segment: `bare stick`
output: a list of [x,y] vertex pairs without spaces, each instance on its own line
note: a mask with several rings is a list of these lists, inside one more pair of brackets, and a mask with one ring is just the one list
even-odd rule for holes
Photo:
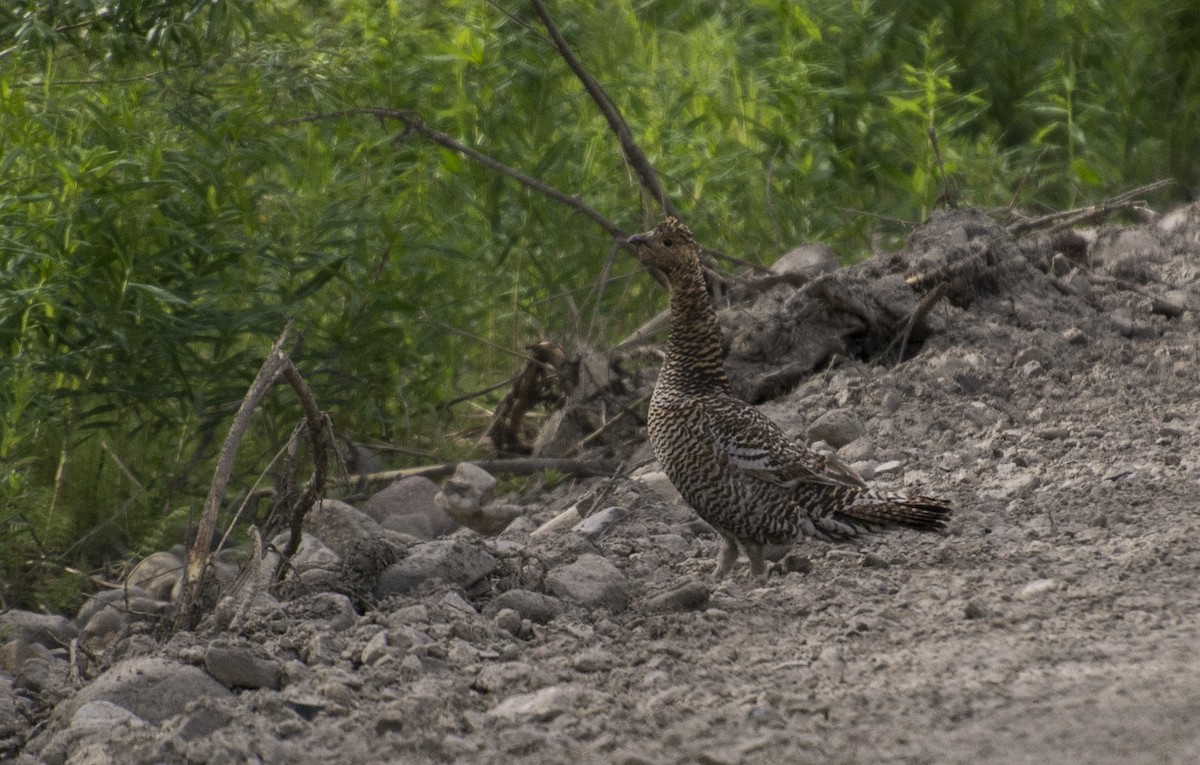
[[1033,173],[1051,147],[1045,146],[1029,167],[1017,184],[1009,201],[1008,208],[1014,208],[1020,195],[1028,181],[1032,177]]
[[627,159],[637,173],[643,185],[660,204],[666,215],[682,217],[663,188],[653,167],[633,138],[630,129],[612,99],[598,82],[588,73],[561,34],[541,0],[531,0],[556,49],[581,82],[588,93],[596,103],[617,137]]
[[317,499],[324,494],[327,477],[328,456],[332,449],[330,434],[332,428],[327,415],[320,410],[311,390],[290,359],[286,359],[282,372],[295,391],[305,411],[306,422],[312,450],[313,468],[312,476],[301,496],[293,507],[290,518],[290,537],[281,555],[283,559],[290,559],[297,551],[301,542],[303,520]]
[[282,347],[291,333],[292,325],[290,321],[272,348],[241,403],[223,445],[193,543],[189,550],[181,597],[178,604],[173,626],[176,631],[193,629],[199,621],[204,580],[208,572],[209,552],[215,531],[217,516],[232,470],[237,449],[249,425],[254,410],[268,391],[286,360]]
[[312,114],[272,124],[287,125],[365,115],[402,122],[407,130],[421,135],[437,144],[463,155],[482,165],[514,179],[523,185],[571,208],[600,225],[611,237],[625,241],[629,234],[597,211],[583,203],[577,196],[569,195],[545,183],[461,143],[452,137],[426,125],[417,113],[398,109],[378,107],[362,107],[330,112]]
[[942,180],[943,190],[942,197],[946,202],[948,207],[953,210],[958,208],[958,196],[957,191],[954,187],[951,180],[946,171],[939,144],[937,133],[934,127],[930,126],[927,131],[932,147]]
[[[561,458],[530,458],[524,458],[470,461],[470,463],[494,474],[528,475],[547,470],[554,470],[561,473],[586,477],[611,474],[614,466],[610,463],[603,461],[584,461]],[[366,474],[348,476],[346,480],[350,482],[365,481],[369,483],[391,482],[401,478],[415,476],[436,477],[452,474],[460,463],[451,462],[432,465]]]
[[610,247],[593,287],[592,299],[593,303],[592,310],[586,330],[583,334],[584,338],[590,341],[594,329],[598,321],[604,289],[609,281],[609,276],[618,246],[615,242],[614,246]]
[[1162,179],[1127,191],[1098,204],[1078,209],[1051,213],[1037,218],[1020,221],[1006,227],[1013,235],[1049,226],[1044,233],[1052,234],[1088,220],[1103,216],[1115,210],[1145,206],[1140,198],[1142,196],[1161,189],[1174,183],[1173,179]]

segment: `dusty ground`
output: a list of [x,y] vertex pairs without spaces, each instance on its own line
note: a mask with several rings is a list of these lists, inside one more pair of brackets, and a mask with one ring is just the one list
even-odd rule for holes
[[[195,704],[188,713],[151,725],[115,724],[100,745],[70,750],[76,762],[227,762],[732,763],[773,762],[954,763],[1191,763],[1200,761],[1200,388],[1200,225],[1176,220],[1165,226],[1093,232],[1065,263],[1051,245],[994,278],[933,307],[915,354],[901,364],[843,358],[762,408],[795,434],[831,408],[849,409],[865,426],[866,438],[842,450],[867,468],[882,468],[874,483],[949,497],[960,509],[947,536],[891,533],[856,547],[806,542],[792,556],[792,571],[759,585],[740,574],[716,586],[708,581],[718,539],[668,495],[632,480],[619,480],[608,502],[629,512],[590,541],[568,530],[531,542],[527,534],[603,479],[558,490],[531,503],[528,517],[488,542],[466,530],[456,535],[493,551],[506,568],[470,589],[430,581],[337,631],[311,624],[286,607],[264,610],[237,634],[199,633],[157,647],[145,639],[124,649],[196,662],[196,647],[214,639],[243,640],[284,665],[282,690],[251,690]],[[606,557],[624,577],[628,607],[588,608],[565,601],[561,615],[511,632],[488,605],[508,586],[539,587],[513,573],[590,553]],[[783,286],[740,313],[757,322],[783,322],[795,289]],[[221,721],[195,737],[184,726],[203,712]],[[47,724],[38,747],[65,721]]]

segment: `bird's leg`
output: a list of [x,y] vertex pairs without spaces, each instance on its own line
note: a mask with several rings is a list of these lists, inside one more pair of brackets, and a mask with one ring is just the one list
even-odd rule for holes
[[724,578],[730,571],[738,558],[739,548],[736,538],[723,532],[719,532],[723,541],[723,545],[718,558],[718,563],[714,573],[714,577],[719,580]]
[[768,570],[767,565],[764,559],[763,545],[744,541],[743,545],[750,563],[750,570],[751,576],[759,579],[766,580],[768,576]]

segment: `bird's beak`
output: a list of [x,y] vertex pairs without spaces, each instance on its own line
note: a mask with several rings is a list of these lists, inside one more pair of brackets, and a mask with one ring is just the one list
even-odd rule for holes
[[644,233],[636,234],[628,238],[627,243],[631,245],[639,245],[648,244],[651,236],[653,232],[646,232]]

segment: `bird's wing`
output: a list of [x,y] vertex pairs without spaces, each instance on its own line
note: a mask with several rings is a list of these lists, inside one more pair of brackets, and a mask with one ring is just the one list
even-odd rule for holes
[[789,488],[805,483],[837,486],[866,487],[864,480],[852,469],[835,459],[821,455],[789,439],[781,428],[755,408],[732,396],[715,396],[705,400],[702,411],[718,449],[728,455],[730,462],[751,478]]

